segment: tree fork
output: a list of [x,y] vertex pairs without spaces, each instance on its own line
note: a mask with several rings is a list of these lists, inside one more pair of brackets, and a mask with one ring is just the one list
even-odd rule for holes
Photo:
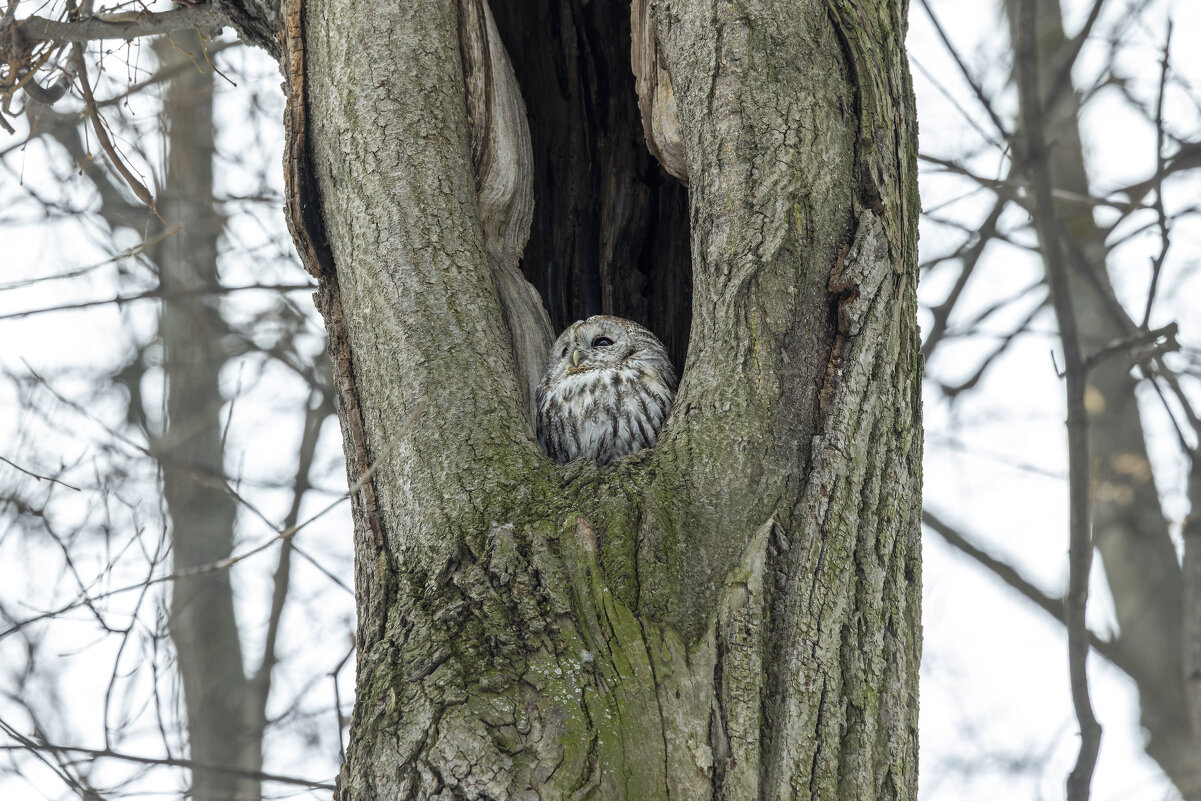
[[[321,302],[338,364],[349,473],[354,493],[359,614],[358,690],[348,760],[339,779],[339,798],[915,798],[919,617],[920,359],[916,327],[916,201],[913,103],[903,54],[904,6],[898,2],[713,5],[662,2],[651,9],[656,66],[670,81],[679,141],[688,180],[692,274],[688,353],[676,407],[657,447],[602,470],[589,463],[554,467],[536,445],[528,413],[525,326],[542,327],[521,283],[505,284],[507,225],[489,223],[485,132],[513,107],[487,106],[499,74],[485,6],[423,3],[401,7],[309,0],[284,7],[289,88],[289,209],[302,254],[322,282]],[[619,225],[596,241],[601,303],[653,317],[632,289],[606,290],[628,267],[602,247]],[[538,220],[538,162],[505,183],[516,197],[532,171],[542,254],[590,219]],[[590,284],[550,276],[552,315],[571,313]],[[628,188],[620,170],[650,173],[625,156],[593,174]],[[600,188],[594,214],[612,215],[624,194]],[[596,153],[624,147],[618,132],[643,129],[636,111]],[[560,32],[587,17],[569,3],[559,9]],[[419,425],[407,424],[422,402],[430,404]],[[661,286],[680,288],[678,264]]]

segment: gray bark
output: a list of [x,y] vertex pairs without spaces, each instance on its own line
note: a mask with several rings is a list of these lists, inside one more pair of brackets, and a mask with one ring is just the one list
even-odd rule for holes
[[358,696],[340,798],[915,798],[916,792],[916,694],[919,651],[920,360],[914,314],[916,199],[912,101],[903,54],[904,8],[892,3],[758,5],[738,10],[663,3],[653,15],[659,50],[673,87],[690,184],[693,281],[691,339],[677,406],[656,449],[602,471],[586,463],[554,468],[534,440],[476,191],[472,138],[457,8],[441,3],[399,7],[309,0],[303,20],[308,135],[333,270],[318,268],[340,393],[355,508],[359,622]]
[[262,48],[275,57],[282,57],[281,35],[283,14],[281,6],[293,0],[212,0],[213,9],[220,15],[236,30],[241,38],[248,43]]

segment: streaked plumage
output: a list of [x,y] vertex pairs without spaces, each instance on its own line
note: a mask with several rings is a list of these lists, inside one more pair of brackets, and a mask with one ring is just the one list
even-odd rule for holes
[[623,318],[599,315],[574,323],[559,336],[549,355],[547,369],[537,392],[538,437],[545,450],[558,464],[584,458],[606,465],[623,456],[655,445],[660,430],[672,407],[677,379],[664,346],[648,329]]

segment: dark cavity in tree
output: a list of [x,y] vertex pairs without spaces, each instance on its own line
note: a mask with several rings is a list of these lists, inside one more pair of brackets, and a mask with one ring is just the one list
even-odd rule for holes
[[572,322],[600,312],[628,318],[647,326],[661,338],[679,372],[683,370],[691,321],[692,279],[687,188],[664,171],[646,149],[630,60],[630,5],[612,0],[537,0],[531,3],[493,4],[497,26],[508,51],[527,109],[533,154],[535,207],[530,237],[521,264],[525,277],[542,293],[556,334]]

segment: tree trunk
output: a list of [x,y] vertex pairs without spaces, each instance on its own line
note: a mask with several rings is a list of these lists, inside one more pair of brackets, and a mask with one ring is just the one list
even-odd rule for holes
[[[218,289],[217,248],[220,224],[213,206],[213,167],[212,72],[198,68],[184,69],[169,81],[163,112],[168,129],[167,175],[159,195],[159,215],[168,225],[181,225],[179,232],[162,240],[155,253],[164,300],[159,329],[164,348],[164,368],[167,380],[167,425],[154,447],[163,465],[164,496],[172,523],[172,549],[176,573],[228,557],[233,550],[235,506],[224,489],[223,438],[220,414],[223,403],[219,379],[226,358],[222,350],[222,324],[214,290]],[[260,770],[265,691],[246,678],[228,569],[181,577],[173,583],[170,625],[185,702],[190,760],[224,770],[193,769],[189,797],[198,801],[257,801],[261,796],[258,780],[241,778],[227,769]],[[155,48],[166,69],[202,50],[198,33],[178,32]]]
[[[654,54],[655,122],[640,125],[629,65],[628,7],[605,0],[552,4],[523,18],[503,10],[495,27],[481,2],[388,4],[306,0],[301,31],[298,5],[283,5],[293,158],[290,209],[303,256],[322,281],[318,301],[329,328],[354,505],[359,611],[357,700],[340,799],[447,798],[916,798],[917,686],[920,649],[920,359],[915,316],[917,202],[913,102],[904,53],[905,7],[887,0],[711,5],[664,1],[634,27]],[[689,337],[672,348],[687,356],[676,406],[656,448],[601,470],[589,462],[555,467],[537,445],[525,401],[535,345],[553,333],[527,287],[516,285],[499,236],[529,229],[539,238],[526,249],[525,275],[543,277],[551,316],[560,323],[601,307]],[[678,228],[651,225],[651,208],[677,220],[683,192],[634,148],[645,127],[688,184],[691,279]],[[508,203],[494,203],[498,168],[514,165]],[[531,136],[510,85],[517,74],[534,124]],[[520,57],[510,69],[497,31]],[[560,67],[553,82],[533,64]],[[691,281],[691,309],[677,294]]]
[[[1201,760],[1190,726],[1182,667],[1183,575],[1154,482],[1129,362],[1121,356],[1097,363],[1088,373],[1089,451],[1097,456],[1093,510],[1094,545],[1100,554],[1119,627],[1117,645],[1139,690],[1142,722],[1148,735],[1146,749],[1187,799],[1201,798]],[[1129,318],[1114,294],[1107,267],[1106,232],[1097,226],[1091,204],[1058,200],[1055,212],[1067,250],[1069,285],[1081,344],[1086,356],[1135,333],[1137,324]],[[1064,33],[1060,0],[1036,0],[1036,24],[1040,85],[1044,93],[1046,137],[1052,152],[1049,164],[1051,186],[1077,197],[1091,196],[1079,126],[1080,98],[1061,66],[1074,50]],[[1018,0],[1006,0],[1005,6],[1013,30]],[[1068,85],[1056,86],[1061,77]]]

